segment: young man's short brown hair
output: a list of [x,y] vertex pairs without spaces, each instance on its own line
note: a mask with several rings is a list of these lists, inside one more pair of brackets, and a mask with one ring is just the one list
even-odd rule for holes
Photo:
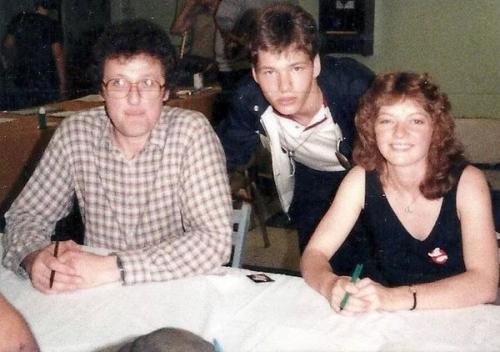
[[252,64],[256,66],[258,59],[258,51],[260,50],[280,53],[290,48],[303,51],[312,59],[318,54],[320,41],[316,24],[314,18],[300,6],[283,3],[277,3],[264,8],[258,16],[254,35],[253,35],[249,45],[251,60]]

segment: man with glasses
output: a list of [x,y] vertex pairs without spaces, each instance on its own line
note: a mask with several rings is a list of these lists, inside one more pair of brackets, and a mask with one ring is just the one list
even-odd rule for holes
[[259,138],[271,153],[274,179],[283,210],[290,215],[298,230],[300,251],[303,251],[316,226],[328,208],[348,167],[345,156],[349,156],[354,134],[353,120],[359,100],[374,76],[370,70],[352,59],[327,57],[319,58],[319,36],[315,22],[311,15],[298,6],[287,4],[276,4],[265,7],[257,21],[256,33],[251,36],[250,49],[253,76],[241,81],[233,96],[228,118],[219,126],[219,134],[226,153],[228,170],[233,172],[238,166],[245,165],[257,147]]
[[[91,287],[119,280],[126,284],[168,280],[206,272],[226,262],[230,254],[232,207],[222,147],[206,118],[197,112],[163,106],[168,97],[168,85],[174,62],[174,51],[167,35],[161,28],[145,20],[129,20],[112,26],[99,39],[94,50],[96,74],[106,106],[76,114],[63,121],[55,133],[37,169],[6,215],[6,233],[3,237],[3,264],[23,276],[29,276],[34,287],[44,293],[57,293]],[[56,221],[69,213],[74,192],[77,197],[85,228],[85,245],[106,249],[112,254],[98,255],[85,251],[72,241],[60,242],[57,248],[50,241]]]

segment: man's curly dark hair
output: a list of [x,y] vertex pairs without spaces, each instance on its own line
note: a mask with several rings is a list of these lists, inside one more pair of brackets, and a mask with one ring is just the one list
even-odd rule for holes
[[166,80],[167,87],[173,82],[172,75],[176,63],[175,50],[166,31],[155,23],[144,19],[131,19],[116,23],[107,28],[99,38],[96,43],[93,49],[93,60],[92,73],[96,86],[99,87],[103,78],[103,71],[106,60],[117,58],[130,58],[142,54],[150,56],[157,59],[161,62],[163,74]]

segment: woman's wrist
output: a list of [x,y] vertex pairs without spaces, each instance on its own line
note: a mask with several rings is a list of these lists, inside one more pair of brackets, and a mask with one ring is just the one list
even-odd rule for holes
[[382,304],[381,309],[387,311],[409,311],[413,306],[414,302],[414,298],[413,293],[409,288],[411,286],[401,286],[399,287],[389,288],[389,295],[383,300]]
[[332,294],[332,290],[336,282],[338,281],[339,277],[335,275],[332,273],[328,273],[324,275],[323,274],[320,280],[321,283],[319,289],[320,294],[329,300],[330,300]]

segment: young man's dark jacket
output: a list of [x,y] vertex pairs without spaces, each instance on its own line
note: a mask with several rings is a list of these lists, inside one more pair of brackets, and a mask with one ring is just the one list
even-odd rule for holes
[[[339,185],[346,172],[330,172],[314,170],[297,162],[294,181],[291,187],[283,187],[280,178],[289,178],[288,173],[276,169],[277,160],[273,154],[273,174],[283,210],[289,213],[296,225],[299,237],[299,246],[302,252],[316,226],[329,207]],[[228,170],[231,172],[246,164],[259,143],[259,134],[274,134],[268,129],[264,130],[261,119],[269,104],[264,97],[259,86],[249,75],[241,81],[231,98],[228,115],[218,128],[218,133],[226,154]],[[355,135],[354,118],[360,98],[374,78],[372,71],[351,58],[322,57],[321,68],[317,81],[334,120],[342,131],[343,141],[340,152],[350,157],[353,141]],[[350,238],[343,247],[350,247],[359,254],[360,240]],[[339,260],[344,263],[348,259],[357,260],[348,249],[344,258]],[[291,200],[289,189],[293,189],[293,200]],[[349,271],[353,263],[349,263],[345,270]],[[280,188],[286,190],[280,193]],[[282,196],[285,192],[289,196]]]

